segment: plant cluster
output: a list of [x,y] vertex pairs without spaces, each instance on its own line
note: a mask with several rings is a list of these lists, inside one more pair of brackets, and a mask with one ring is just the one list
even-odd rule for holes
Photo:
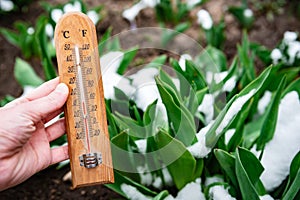
[[[198,23],[206,35],[207,45],[203,51],[193,55],[177,53],[178,59],[167,54],[158,55],[148,64],[136,67],[132,72],[134,58],[139,50],[139,45],[128,49],[122,49],[120,38],[111,36],[112,28],[108,29],[99,42],[100,61],[102,70],[107,116],[115,173],[115,183],[105,185],[128,199],[251,199],[300,199],[300,173],[299,133],[300,107],[300,87],[299,70],[300,48],[298,34],[294,32],[287,32],[274,50],[269,50],[261,45],[252,43],[247,37],[247,29],[251,29],[254,18],[251,10],[244,1],[241,7],[232,7],[228,10],[241,21],[244,32],[241,44],[237,45],[237,53],[230,65],[222,49],[222,45],[226,37],[224,33],[225,23],[215,24],[206,10],[201,9],[198,13]],[[6,29],[1,29],[1,33],[11,42],[22,49],[26,48],[24,57],[35,55],[41,58],[47,80],[57,76],[51,60],[55,57],[50,35],[46,34],[48,23],[53,27],[61,14],[70,8],[88,12],[82,1],[73,1],[68,4],[48,9],[50,18],[44,17],[37,21],[35,32],[29,31],[30,26],[18,25],[19,34]],[[147,6],[155,9],[158,21],[174,23],[176,31],[162,32],[161,47],[166,47],[183,32],[188,29],[185,18],[192,9],[205,2],[197,1],[175,2],[167,0],[155,1],[143,0],[134,5],[137,11],[123,12],[123,16],[133,21],[135,16],[127,14],[136,14]],[[37,86],[43,82],[25,61],[17,58],[15,68],[15,77],[22,86]],[[256,73],[255,62],[259,57],[267,66],[260,75]],[[64,143],[66,138],[61,138],[54,145]],[[12,98],[7,97],[1,106]],[[20,38],[29,38],[26,42]]]

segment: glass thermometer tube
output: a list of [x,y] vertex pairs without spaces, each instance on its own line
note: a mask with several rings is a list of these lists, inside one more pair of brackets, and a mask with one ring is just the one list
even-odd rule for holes
[[75,50],[75,62],[77,69],[77,84],[79,88],[80,104],[81,111],[83,118],[83,122],[86,144],[87,149],[88,153],[91,153],[90,142],[90,125],[89,127],[90,122],[88,114],[87,104],[84,86],[82,70],[81,71],[80,56],[79,49],[77,45],[76,44],[74,48]]

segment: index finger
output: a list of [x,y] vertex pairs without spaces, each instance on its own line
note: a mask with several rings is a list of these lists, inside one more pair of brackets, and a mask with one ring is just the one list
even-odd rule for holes
[[20,104],[35,100],[48,95],[54,90],[59,83],[59,79],[58,77],[44,83],[35,89],[31,92],[26,95],[15,100],[9,103],[4,107],[8,108],[13,107]]

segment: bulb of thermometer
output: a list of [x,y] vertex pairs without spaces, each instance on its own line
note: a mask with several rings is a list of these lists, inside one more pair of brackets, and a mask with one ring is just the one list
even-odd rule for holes
[[114,179],[109,137],[107,127],[104,97],[100,68],[100,63],[98,51],[97,38],[94,23],[85,15],[78,12],[72,12],[64,15],[59,21],[56,26],[55,33],[55,43],[60,81],[65,83],[69,86],[70,92],[65,107],[65,116],[68,140],[70,161],[72,176],[73,188],[102,183],[112,183]]

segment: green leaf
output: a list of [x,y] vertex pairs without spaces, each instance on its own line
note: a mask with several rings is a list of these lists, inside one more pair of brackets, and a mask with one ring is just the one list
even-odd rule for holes
[[298,192],[299,194],[300,186],[300,153],[299,151],[292,161],[290,168],[290,171],[288,183],[283,196],[282,200],[287,200],[294,199],[297,194]]
[[119,194],[125,197],[127,197],[127,195],[122,191],[121,186],[122,184],[126,184],[135,187],[138,191],[147,196],[153,197],[157,195],[157,193],[138,183],[125,176],[122,175],[115,170],[114,172],[114,176],[115,182],[112,184],[105,184],[105,186]]
[[167,56],[166,55],[163,55],[159,56],[153,59],[150,63],[145,66],[145,68],[159,67],[165,64],[166,60],[167,60]]
[[19,47],[20,45],[20,41],[19,41],[20,39],[18,34],[13,31],[10,30],[5,28],[0,28],[0,32],[6,39],[7,40],[12,44]]
[[138,153],[134,152],[134,149],[136,149],[136,145],[125,131],[124,131],[115,136],[111,139],[112,144],[111,149],[113,160],[113,164],[115,169],[121,170],[123,174],[135,180],[140,180],[140,176],[136,173],[137,171],[136,167],[140,165],[143,165],[143,156]]
[[240,83],[242,88],[246,87],[247,85],[255,79],[256,73],[255,75],[254,59],[254,55],[250,48],[250,42],[248,38],[248,36],[246,32],[243,33],[242,46],[238,45],[238,55],[240,60],[240,64],[242,68],[243,72],[243,75],[241,79],[241,83]]
[[253,100],[250,100],[249,103],[247,103],[246,102],[245,109],[238,114],[234,121],[237,121],[237,123],[235,127],[235,132],[233,136],[231,138],[227,146],[227,149],[230,151],[234,151],[238,145],[242,142],[243,136],[243,131],[245,124],[245,122],[251,109],[253,105]]
[[6,95],[3,99],[0,100],[0,107],[2,107],[6,105],[8,103],[14,100],[15,98],[14,97],[10,95]]
[[16,58],[14,69],[14,75],[19,84],[23,87],[26,86],[30,85],[31,86],[37,86],[41,85],[44,81],[37,75],[33,69],[28,63],[23,60],[19,58]]
[[116,116],[114,116],[115,121],[121,130],[125,130],[128,131],[129,135],[139,138],[146,138],[146,128],[140,124],[135,120],[130,117],[128,117],[119,113],[116,113]]
[[168,190],[164,190],[162,191],[153,198],[153,200],[164,200],[169,194]]
[[287,88],[286,88],[282,94],[282,97],[286,95],[288,93],[292,91],[296,91],[300,97],[300,78],[297,79],[293,81],[293,82],[289,84]]
[[253,200],[260,200],[258,192],[255,186],[259,184],[260,180],[259,181],[259,177],[263,171],[264,170],[258,159],[249,151],[245,149],[241,148],[238,148],[236,154],[235,165],[235,169],[238,181],[243,199],[248,200],[246,199]]
[[235,6],[231,6],[228,11],[235,16],[235,17],[240,23],[244,28],[250,28],[252,25],[254,21],[254,16],[248,16],[250,17],[245,16],[245,12],[248,8],[244,6],[237,7]]
[[187,146],[189,146],[195,138],[196,130],[193,117],[189,111],[187,109],[179,100],[172,88],[162,81],[159,77],[155,77],[155,80],[163,102],[166,108],[168,116],[169,121],[172,125],[174,128],[176,135],[175,137],[181,141]]
[[50,80],[56,77],[57,77],[56,71],[52,62],[50,52],[48,48],[48,41],[47,36],[45,32],[45,27],[48,21],[46,17],[44,16],[42,16],[38,18],[36,27],[36,40],[40,49],[40,52],[42,60],[42,65],[44,70],[45,78],[46,80]]
[[196,62],[197,60],[196,64],[197,64],[206,71],[214,72],[214,73],[223,71],[227,70],[227,62],[225,54],[223,52],[212,46],[209,46],[197,57]]
[[276,128],[279,106],[283,89],[284,89],[286,83],[286,79],[284,76],[281,81],[278,87],[278,89],[274,97],[270,103],[270,106],[268,106],[265,117],[262,127],[260,137],[258,138],[257,145],[257,149],[259,150],[263,149],[266,143],[272,139]]
[[180,189],[184,187],[188,183],[195,179],[194,175],[196,170],[196,161],[194,157],[190,153],[181,142],[170,136],[166,131],[160,130],[155,137],[159,150],[158,149],[159,156],[162,160],[162,161],[167,167],[177,188]]
[[138,48],[136,47],[134,48],[133,48],[125,52],[124,51],[124,55],[119,67],[117,71],[117,73],[121,75],[124,74],[130,63],[131,63],[135,56],[138,50]]
[[235,157],[231,155],[227,152],[221,149],[215,149],[214,151],[214,155],[215,155],[220,165],[224,170],[227,175],[230,179],[232,183],[236,189],[238,188],[238,184],[237,179],[235,172]]

